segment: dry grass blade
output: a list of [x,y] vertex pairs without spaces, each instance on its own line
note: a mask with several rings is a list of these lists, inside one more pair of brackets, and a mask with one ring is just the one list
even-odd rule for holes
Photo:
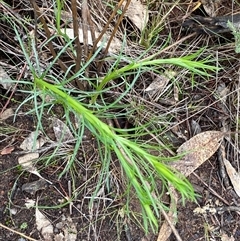
[[172,166],[173,167],[183,174],[183,175],[187,177],[202,164],[207,160],[216,152],[220,145],[220,141],[221,141],[224,135],[224,133],[219,131],[207,131],[199,134],[193,137],[189,140],[184,143],[178,148],[177,152],[184,155],[181,159],[181,160],[173,163]]
[[[115,16],[117,12],[120,8],[122,5],[124,1],[125,0],[121,0],[115,8],[108,20],[108,21],[105,26],[102,30],[100,34],[97,38],[95,42],[94,43],[92,50],[89,55],[88,57],[88,61],[92,56],[92,55],[94,52],[97,46],[97,45],[102,38],[103,36],[106,32],[108,27]],[[109,40],[109,44],[110,46],[111,39]],[[108,49],[108,48],[107,46],[106,49],[106,53]]]
[[239,174],[234,168],[228,160],[224,158],[223,160],[224,162],[225,167],[227,171],[229,178],[230,179],[234,189],[237,195],[240,197],[240,176]]
[[[115,36],[119,26],[123,19],[123,17],[127,10],[131,2],[131,0],[127,0],[127,2],[125,6],[124,7],[123,12],[118,18],[117,23],[116,23],[111,35],[107,43],[106,50],[105,48],[103,56],[106,56],[110,47],[110,45],[112,42],[114,38],[114,36]],[[101,62],[98,66],[98,71],[100,71],[102,67],[103,63]],[[120,1],[120,3],[118,5],[122,4],[122,1]]]
[[[52,41],[50,40],[51,38],[51,33],[43,16],[42,15],[41,11],[37,4],[36,4],[35,0],[30,0],[31,3],[33,7],[35,16],[35,21],[36,21],[38,17],[43,25],[43,26],[46,36],[50,41],[48,43],[49,48],[53,57],[56,58],[57,55],[54,49]],[[59,65],[64,72],[67,72],[67,68],[68,69],[64,63],[59,59],[57,61]],[[35,22],[35,31],[37,28],[37,22]]]

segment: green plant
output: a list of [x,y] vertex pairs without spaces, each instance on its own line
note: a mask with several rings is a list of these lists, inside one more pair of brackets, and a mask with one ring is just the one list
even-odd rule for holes
[[[158,37],[160,33],[164,28],[165,22],[166,19],[173,10],[179,3],[179,0],[177,2],[176,0],[169,10],[163,9],[165,6],[164,4],[160,4],[163,6],[159,8],[159,9],[155,15],[153,15],[152,20],[147,24],[145,24],[145,27],[142,32],[141,35],[139,43],[145,47],[148,48],[151,46],[154,39]],[[169,40],[169,38],[168,37],[168,40],[164,43],[167,44]],[[157,2],[153,2],[153,5],[157,4],[155,3]]]
[[23,230],[27,229],[28,227],[28,226],[27,222],[23,222],[20,226],[20,229]]
[[[37,68],[33,67],[29,53],[26,50],[16,28],[15,27],[16,34],[27,62],[34,78],[34,82],[27,83],[33,88],[29,90],[29,95],[22,104],[33,100],[34,105],[34,111],[38,119],[37,129],[43,129],[41,122],[43,114],[47,107],[51,109],[54,104],[59,103],[63,105],[65,111],[64,115],[68,124],[71,128],[71,122],[69,115],[71,111],[77,116],[81,122],[81,128],[76,132],[73,127],[72,129],[77,140],[71,157],[63,172],[64,173],[70,169],[75,159],[85,131],[87,129],[93,134],[97,141],[102,163],[102,167],[98,183],[92,201],[100,188],[101,184],[108,185],[109,170],[111,162],[111,155],[115,154],[125,173],[128,183],[126,193],[133,187],[142,208],[142,214],[145,231],[149,231],[149,225],[155,232],[158,228],[158,219],[163,205],[160,200],[162,192],[158,190],[159,182],[167,189],[169,183],[175,187],[180,193],[184,203],[185,199],[195,200],[195,196],[193,188],[186,178],[169,167],[166,162],[179,160],[180,156],[170,157],[165,157],[163,154],[156,156],[150,153],[151,149],[160,149],[160,145],[146,144],[137,139],[131,140],[129,135],[127,135],[125,130],[117,129],[107,124],[99,118],[99,114],[104,119],[104,113],[119,107],[119,102],[133,87],[139,76],[144,73],[151,71],[158,73],[162,65],[176,65],[186,69],[196,75],[209,76],[208,71],[212,71],[216,69],[215,67],[208,65],[209,60],[193,61],[198,57],[200,52],[183,57],[164,59],[154,59],[156,54],[144,59],[139,57],[135,60],[128,58],[129,63],[123,67],[119,67],[116,63],[121,63],[121,60],[127,58],[123,54],[116,57],[115,67],[110,69],[101,80],[99,78],[91,79],[85,75],[86,68],[93,62],[101,49],[98,49],[88,62],[84,63],[78,71],[69,78],[68,75],[74,66],[70,66],[62,79],[51,75],[50,70],[60,57],[72,43],[70,40],[59,52],[43,73],[36,71]],[[103,95],[108,89],[108,84],[115,79],[120,79],[125,87],[124,93],[112,103],[105,103]],[[87,80],[93,89],[92,92],[81,91],[67,86],[75,78]],[[39,66],[38,54],[33,41],[31,47],[37,66]],[[47,103],[44,98],[48,95],[54,96],[54,101]],[[84,97],[92,99],[89,105],[82,101]],[[146,133],[144,128],[138,128],[140,135]],[[132,83],[129,83],[127,77],[133,77]],[[42,100],[41,103],[37,100],[40,95]],[[101,97],[102,102],[97,100]],[[119,84],[114,84],[115,88]],[[75,97],[71,96],[74,92]],[[48,40],[52,41],[54,37]],[[47,160],[46,164],[50,164]]]
[[[113,150],[117,156],[129,180],[129,185],[134,187],[136,193],[143,208],[143,217],[145,221],[145,227],[147,231],[147,222],[150,222],[151,226],[154,230],[158,228],[158,223],[155,214],[159,215],[159,205],[155,197],[153,197],[152,192],[156,187],[156,183],[155,178],[159,177],[166,185],[169,181],[181,194],[184,201],[187,198],[194,200],[194,190],[188,181],[182,176],[181,178],[162,162],[168,158],[153,156],[147,152],[146,148],[140,146],[136,143],[121,136],[116,134],[113,129],[96,117],[91,111],[87,109],[79,102],[66,93],[58,86],[50,84],[43,80],[35,76],[35,82],[36,86],[43,90],[54,94],[56,98],[80,115],[82,116],[85,126],[93,133],[96,138],[102,142],[108,153],[109,153]],[[156,173],[156,177],[153,174],[153,169]],[[152,210],[153,207],[154,213]]]

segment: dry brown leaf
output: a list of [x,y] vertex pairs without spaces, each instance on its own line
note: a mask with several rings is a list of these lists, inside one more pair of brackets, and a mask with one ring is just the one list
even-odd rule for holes
[[[146,25],[148,21],[149,16],[148,15],[148,10],[147,6],[142,4],[141,1],[137,0],[131,0],[131,1],[125,14],[140,31],[142,31]],[[123,5],[124,7],[124,4]]]
[[42,134],[40,131],[34,131],[30,133],[21,144],[20,147],[22,149],[27,151],[31,151],[36,150],[43,146],[45,144],[46,140],[43,136],[37,137]]
[[182,160],[171,163],[172,168],[173,167],[187,177],[188,176],[196,169],[212,156],[217,150],[219,148],[221,141],[224,137],[224,133],[219,131],[207,131],[196,135],[189,140],[184,143],[178,148],[177,153],[185,155],[180,159]]
[[237,195],[240,197],[240,175],[234,168],[228,160],[224,158],[224,160],[223,158],[224,164],[226,169],[230,180]]
[[220,235],[221,237],[221,241],[235,241],[235,239],[231,234],[231,237],[229,237],[226,233],[222,231],[222,234]]
[[[159,232],[158,236],[157,241],[167,241],[171,234],[172,234],[172,230],[168,222],[165,220],[162,225]],[[174,214],[170,211],[168,214],[170,220],[172,220],[172,215]],[[175,224],[176,223],[172,224],[175,225]]]
[[75,139],[74,138],[70,130],[66,124],[62,121],[56,118],[54,118],[53,121],[53,128],[55,136],[57,141],[63,142],[71,140]]
[[35,153],[37,152],[33,153],[29,153],[22,156],[18,158],[18,162],[22,167],[23,169],[40,177],[41,178],[42,178],[40,174],[38,172],[36,168],[34,167],[33,162],[35,160],[38,158],[39,158],[39,153]]
[[38,158],[39,158],[39,153],[29,153],[25,155],[18,158],[18,161],[19,163],[23,168],[24,169],[31,172],[34,169],[32,161]]
[[7,155],[12,153],[12,152],[15,148],[12,146],[8,146],[10,147],[6,147],[1,151],[1,155]]
[[[180,154],[187,154],[180,160],[170,165],[187,177],[196,169],[207,160],[216,152],[220,145],[222,139],[224,135],[223,132],[217,131],[207,131],[202,133],[198,134],[187,141],[180,146],[177,151]],[[170,224],[165,220],[160,230],[157,241],[166,241],[172,233],[172,228],[170,228]],[[170,211],[168,215],[172,225],[176,225],[175,224],[174,214],[177,212],[172,212]],[[175,203],[177,203],[177,196],[173,196],[176,198]]]
[[36,153],[31,153],[25,154],[25,155],[18,158],[18,162],[22,167],[25,170],[31,173],[36,175],[42,179],[43,179],[49,183],[52,184],[52,182],[51,182],[46,179],[42,177],[36,168],[35,166],[34,168],[33,161],[39,158],[39,153],[35,152]]
[[36,207],[35,214],[37,229],[42,235],[44,239],[44,241],[52,241],[53,239],[53,227],[50,221],[39,211],[38,207]]
[[218,12],[219,9],[222,3],[222,0],[201,0],[201,1],[203,5],[203,7],[206,12],[210,17],[214,17],[217,16]]
[[2,120],[6,120],[7,119],[14,114],[14,112],[12,108],[10,108],[6,109],[3,113],[0,114],[0,119]]
[[169,80],[167,77],[163,76],[158,76],[145,90],[145,92],[152,92],[156,93],[158,91],[163,91],[167,84],[168,84]]
[[23,184],[21,190],[30,193],[31,195],[35,195],[35,193],[39,190],[43,190],[47,188],[47,181],[44,179],[39,179],[39,180]]
[[0,85],[2,85],[4,89],[8,89],[7,90],[15,85],[14,81],[13,81],[4,69],[0,66]]
[[64,238],[63,240],[75,241],[77,238],[77,230],[76,225],[71,218],[72,217],[68,217],[62,216],[62,221],[56,224],[56,227],[63,232],[60,233],[60,235],[55,236],[55,241],[61,241],[64,236]]
[[171,201],[168,214],[167,213],[168,219],[168,221],[166,220],[166,216],[164,222],[161,227],[158,236],[157,241],[167,241],[170,236],[172,232],[172,228],[170,226],[170,222],[174,227],[177,222],[177,208],[176,206],[178,198],[178,195],[175,189],[174,189],[171,185],[169,189],[171,193]]

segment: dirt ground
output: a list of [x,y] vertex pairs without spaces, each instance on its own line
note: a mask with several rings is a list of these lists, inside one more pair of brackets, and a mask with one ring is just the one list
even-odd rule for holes
[[[77,232],[77,241],[113,241],[117,240],[126,241],[158,241],[158,234],[144,234],[143,230],[137,220],[142,211],[133,192],[130,205],[135,216],[130,219],[122,213],[126,206],[126,197],[124,197],[124,181],[118,161],[113,158],[111,165],[112,184],[110,190],[103,187],[104,198],[95,201],[89,206],[90,199],[97,182],[101,165],[96,148],[96,141],[90,132],[86,131],[85,138],[82,143],[74,165],[75,172],[66,172],[60,179],[59,177],[67,161],[66,154],[73,148],[71,144],[57,151],[63,153],[64,158],[58,158],[51,160],[51,165],[45,165],[47,159],[43,157],[51,154],[54,148],[50,148],[40,153],[41,159],[35,164],[43,177],[53,184],[45,183],[40,187],[29,190],[24,185],[39,180],[37,176],[23,170],[18,163],[18,158],[22,155],[21,144],[30,133],[36,129],[37,121],[37,116],[29,111],[33,108],[30,104],[25,104],[15,116],[11,116],[5,120],[0,120],[0,225],[0,240],[13,241],[36,240],[41,240],[42,236],[37,229],[35,208],[26,208],[26,203],[30,200],[38,200],[38,207],[51,222],[54,228],[54,235],[65,231],[64,224],[72,233]],[[189,96],[200,110],[189,112],[183,111],[178,115],[179,129],[189,131],[188,140],[191,136],[190,120],[194,117],[203,130],[221,130],[222,119],[226,120],[233,132],[231,136],[232,143],[225,142],[227,157],[236,169],[239,165],[239,146],[236,135],[236,126],[231,125],[231,121],[239,114],[239,97],[235,91],[239,86],[239,54],[234,53],[233,36],[228,33],[219,36],[213,35],[197,34],[183,43],[180,49],[196,44],[199,48],[207,47],[214,56],[219,56],[219,65],[222,69],[215,76],[191,89],[189,83],[184,86],[182,99]],[[188,177],[198,195],[196,203],[186,202],[184,206],[179,200],[177,215],[178,219],[176,229],[183,241],[240,241],[240,200],[227,176],[225,178],[221,171],[222,167],[218,152]],[[172,43],[192,33],[195,29],[187,29],[182,26],[184,19],[195,15],[208,16],[202,6],[191,14],[189,10],[189,2],[181,1],[179,6],[174,8],[166,21],[166,29],[172,28]],[[14,62],[22,60],[17,54],[1,50],[3,44],[13,45],[14,37],[12,29],[0,17],[0,65],[9,69],[8,74],[14,77],[18,76],[18,68],[23,67],[24,63],[11,67]],[[16,111],[20,103],[28,98],[28,94],[18,91],[8,91],[1,86],[0,93],[0,106],[10,108]],[[52,111],[43,114],[42,122],[45,133],[50,139],[54,139],[51,120],[53,118],[52,113],[61,119],[64,111],[61,105],[56,105]],[[216,97],[212,94],[220,82],[224,83],[233,94],[228,96],[227,105],[227,111],[216,101]],[[21,4],[15,1],[7,1],[12,10],[19,13],[23,17],[29,16],[33,18],[33,12],[28,2],[23,0]],[[237,2],[224,3],[218,12],[218,16],[240,12],[240,7]],[[74,187],[77,191],[74,200],[69,200],[70,192],[69,185]],[[175,147],[184,141],[180,135],[175,135]],[[1,152],[9,147],[15,148],[6,154]],[[178,241],[173,233],[168,241]],[[161,104],[168,109],[167,104],[162,100]],[[4,10],[0,3],[0,11],[3,15]],[[165,221],[163,217],[158,222]],[[160,41],[164,36],[159,36]],[[169,57],[173,53],[167,53]]]

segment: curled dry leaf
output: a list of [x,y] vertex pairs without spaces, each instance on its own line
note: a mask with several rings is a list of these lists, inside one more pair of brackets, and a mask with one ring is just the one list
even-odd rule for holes
[[[186,154],[181,160],[171,164],[173,167],[187,177],[196,169],[207,160],[216,152],[220,145],[224,135],[223,132],[217,131],[208,131],[198,134],[187,141],[180,146],[177,151],[180,154]],[[159,235],[157,241],[167,241],[172,231],[169,225],[165,220],[160,230]],[[174,214],[170,210],[169,214],[169,218],[174,226]],[[176,196],[175,203],[177,203],[177,194]]]
[[28,192],[29,193],[33,195],[39,190],[43,190],[47,188],[48,182],[44,179],[39,179],[39,180],[28,183],[23,184],[22,187],[22,191]]
[[70,130],[64,122],[56,118],[54,118],[53,121],[53,128],[55,136],[57,141],[65,142],[66,141],[73,140],[74,138]]
[[10,88],[14,86],[14,82],[3,68],[0,65],[0,85],[2,85],[4,89],[8,90]]
[[37,159],[38,157],[39,159],[39,153],[29,153],[25,155],[18,158],[18,162],[22,167],[25,170],[38,176],[39,177],[44,179],[37,170],[34,166],[33,163],[33,161]]
[[156,75],[156,77],[152,83],[145,89],[145,92],[154,92],[154,93],[158,91],[159,92],[165,91],[164,90],[166,86],[169,82],[176,74],[174,71],[167,71],[162,75]]
[[165,214],[165,219],[160,229],[158,236],[157,241],[167,241],[170,236],[172,232],[172,228],[170,226],[170,222],[173,226],[174,225],[177,223],[177,214],[176,216],[177,210],[177,205],[178,195],[176,191],[172,186],[169,187],[169,192],[171,193],[170,198],[171,196],[171,201],[168,214],[167,213],[168,219],[167,221]]
[[25,137],[25,139],[20,146],[20,147],[22,150],[31,151],[39,149],[39,148],[45,144],[46,140],[43,136],[40,136],[38,139],[38,136],[42,134],[40,131],[33,131],[33,133],[32,131],[26,139]]
[[170,164],[173,167],[187,177],[188,176],[196,169],[207,160],[216,152],[219,147],[224,136],[224,133],[219,131],[207,131],[196,135],[189,140],[184,143],[178,148],[177,152],[184,155],[180,160]]
[[[131,1],[125,14],[125,16],[127,16],[137,28],[141,31],[143,30],[147,23],[149,18],[148,14],[148,10],[147,5],[143,5],[140,0],[131,0]],[[126,1],[125,2],[126,4]]]
[[0,120],[5,120],[9,118],[10,116],[14,115],[14,112],[12,108],[10,108],[6,109],[3,113],[0,113]]
[[217,16],[218,11],[222,5],[222,0],[201,0],[201,1],[203,5],[203,7],[206,12],[210,17],[214,17]]
[[1,155],[7,155],[12,153],[12,152],[15,148],[12,146],[8,146],[10,147],[6,147],[1,151]]
[[53,239],[53,227],[50,221],[39,211],[38,207],[36,207],[35,214],[37,229],[40,232],[44,239],[44,241],[52,241]]
[[226,169],[230,180],[237,195],[240,197],[240,175],[234,168],[228,160],[224,158],[224,160],[223,158],[224,164]]
[[[77,230],[76,225],[71,218],[72,217],[68,217],[62,216],[62,221],[56,224],[56,227],[63,232],[59,233],[61,234],[55,236],[55,241],[66,240],[73,241],[77,240]],[[64,238],[64,239],[61,238],[65,237]],[[64,232],[64,236],[63,234]]]
[[25,170],[33,174],[34,174],[40,178],[45,180],[49,183],[51,184],[53,183],[47,180],[48,179],[43,178],[37,170],[35,166],[34,168],[33,161],[39,158],[39,153],[34,152],[36,153],[31,153],[25,154],[25,155],[18,158],[18,162],[22,167]]

